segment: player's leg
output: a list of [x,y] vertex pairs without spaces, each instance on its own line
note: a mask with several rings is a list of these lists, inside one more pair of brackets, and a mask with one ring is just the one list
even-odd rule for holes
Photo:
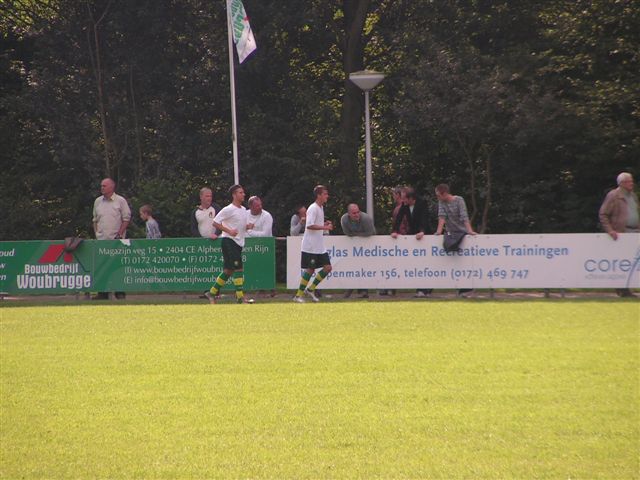
[[311,286],[307,287],[307,291],[308,290],[312,292],[316,289],[320,282],[326,278],[331,271],[332,267],[330,263],[329,257],[327,253],[318,256],[319,260],[322,264],[322,269],[316,273],[314,280]]

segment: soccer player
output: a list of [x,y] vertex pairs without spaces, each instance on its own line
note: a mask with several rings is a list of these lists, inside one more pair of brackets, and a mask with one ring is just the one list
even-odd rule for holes
[[[315,302],[319,302],[319,298],[314,293],[317,286],[329,273],[332,269],[328,253],[324,247],[323,237],[324,231],[330,231],[334,228],[332,222],[324,220],[324,207],[329,197],[328,189],[322,185],[318,185],[314,188],[315,202],[308,207],[306,214],[306,226],[303,237],[301,249],[301,266],[304,271],[297,292],[292,301],[304,303],[303,293],[307,295]],[[316,275],[311,286],[307,286],[312,275],[317,268],[322,268]]]
[[242,258],[242,250],[244,246],[247,226],[247,211],[243,204],[245,197],[245,193],[242,185],[234,185],[229,189],[232,199],[232,203],[223,208],[213,219],[214,227],[222,231],[221,238],[221,244],[223,255],[223,271],[217,278],[215,283],[205,295],[209,300],[211,304],[215,304],[220,290],[232,275],[236,293],[237,303],[252,303],[252,299],[248,301],[244,298],[243,286],[244,282],[244,276]]

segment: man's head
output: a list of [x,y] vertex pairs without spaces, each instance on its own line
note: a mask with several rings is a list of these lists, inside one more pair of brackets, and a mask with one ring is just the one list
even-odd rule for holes
[[634,185],[633,177],[630,173],[626,172],[623,172],[619,174],[617,178],[617,182],[618,186],[630,192],[633,190],[633,183]]
[[326,203],[329,197],[328,188],[322,185],[317,185],[314,189],[314,194],[316,199],[317,200],[315,201],[321,205],[327,204]]
[[403,192],[403,202],[407,205],[411,206],[415,205],[417,199],[417,195],[415,189],[412,187],[407,187]]
[[209,208],[212,204],[213,196],[212,191],[210,188],[204,187],[199,191],[201,205],[204,209]]
[[143,205],[139,210],[140,218],[144,221],[152,217],[152,207],[149,205]]
[[113,194],[115,191],[115,187],[116,185],[114,181],[110,178],[106,178],[101,181],[101,192],[106,198],[110,198]]
[[298,216],[298,217],[302,218],[306,217],[306,210],[307,212],[306,206],[302,205],[298,205],[295,210],[295,212]]
[[398,186],[393,188],[392,193],[394,201],[397,204],[401,203],[403,194],[404,190],[405,192],[405,187]]
[[358,205],[354,203],[348,205],[347,210],[348,217],[350,221],[355,222],[360,222],[361,217],[361,213]]
[[436,196],[439,201],[448,201],[450,196],[451,196],[449,186],[446,184],[440,184],[436,186],[435,191]]
[[232,202],[236,205],[241,205],[244,201],[245,197],[245,193],[243,188],[241,185],[237,184],[229,188],[229,192],[232,198]]
[[248,201],[248,204],[252,214],[257,215],[261,213],[262,211],[262,202],[260,197],[256,196],[251,196]]

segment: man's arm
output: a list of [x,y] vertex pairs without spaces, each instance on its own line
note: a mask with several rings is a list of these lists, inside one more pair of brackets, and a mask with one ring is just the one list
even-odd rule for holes
[[191,236],[194,237],[200,237],[200,233],[198,228],[198,224],[196,216],[196,211],[197,213],[198,208],[197,208],[192,211],[190,218],[190,228]]
[[613,203],[614,191],[612,191],[607,194],[604,201],[599,210],[599,220],[602,226],[603,230],[611,236],[616,241],[618,237],[618,233],[614,230],[610,220],[611,212]]
[[290,223],[290,236],[297,236],[301,233],[303,228],[304,228],[304,223],[301,218],[297,215],[292,215]]
[[273,236],[273,219],[271,215],[267,212],[263,211],[260,222],[255,224],[253,228],[247,231],[247,235],[251,237],[268,237]]
[[376,235],[376,231],[375,226],[372,219],[370,215],[362,215],[361,220],[363,224],[363,231],[359,235],[365,237]]
[[392,235],[394,238],[398,235],[402,222],[405,217],[409,212],[408,206],[404,205],[402,205],[399,210],[394,222],[392,229]]
[[131,219],[131,211],[128,204],[126,199],[124,197],[120,197],[122,203],[121,208],[122,222],[118,231],[117,234],[119,238],[126,238],[126,231]]
[[341,218],[340,223],[341,223],[341,227],[344,235],[349,236],[354,236],[354,232],[351,229],[348,222],[348,214],[344,214]]

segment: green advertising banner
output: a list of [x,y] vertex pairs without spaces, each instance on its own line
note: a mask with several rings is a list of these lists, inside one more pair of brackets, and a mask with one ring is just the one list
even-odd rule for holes
[[[210,287],[222,269],[222,255],[220,241],[201,238],[172,238],[155,240],[139,239],[111,240],[85,240],[73,252],[66,252],[63,241],[36,241],[0,242],[0,292],[14,295],[67,293],[94,291],[152,292],[187,291],[202,292]],[[265,290],[275,288],[275,239],[271,237],[247,239],[243,252],[245,276],[245,290]]]

